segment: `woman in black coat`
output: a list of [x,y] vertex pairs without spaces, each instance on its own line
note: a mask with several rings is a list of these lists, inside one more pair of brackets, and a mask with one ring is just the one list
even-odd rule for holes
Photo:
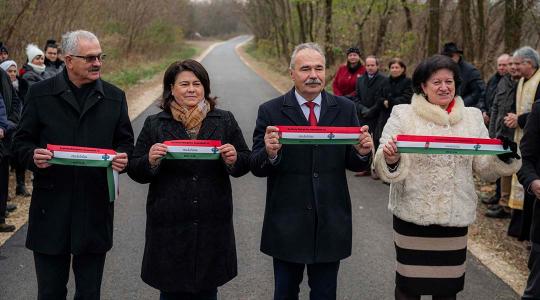
[[[215,98],[210,96],[210,82],[207,72],[201,64],[193,60],[186,60],[171,64],[165,73],[163,83],[162,112],[148,117],[138,138],[128,172],[130,177],[140,183],[150,183],[147,201],[146,241],[142,266],[142,278],[144,282],[161,291],[161,299],[217,299],[217,288],[237,276],[237,263],[232,214],[233,210],[230,176],[239,177],[248,172],[250,151],[245,142],[241,131],[231,112],[215,109]],[[196,140],[220,140],[223,146],[217,147],[221,157],[216,160],[164,159],[168,148],[163,142],[171,140]]]
[[401,104],[410,104],[413,92],[411,79],[406,77],[406,65],[400,58],[393,58],[389,63],[390,76],[388,77],[383,85],[383,96],[378,104],[380,107],[380,113],[378,117],[376,129],[373,138],[375,142],[376,148],[378,147],[380,138],[384,127],[389,117],[394,106]]

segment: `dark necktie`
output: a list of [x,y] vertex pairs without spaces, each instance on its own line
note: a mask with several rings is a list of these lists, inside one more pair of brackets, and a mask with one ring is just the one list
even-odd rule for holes
[[311,101],[309,101],[305,103],[309,108],[310,109],[309,114],[309,118],[308,120],[310,124],[310,126],[317,126],[317,120],[314,109],[315,105],[317,104]]

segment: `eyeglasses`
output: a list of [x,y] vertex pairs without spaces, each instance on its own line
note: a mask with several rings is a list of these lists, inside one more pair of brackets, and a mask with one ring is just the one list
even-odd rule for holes
[[94,55],[81,56],[77,55],[69,55],[72,57],[80,58],[85,60],[86,63],[91,63],[97,60],[100,62],[104,61],[106,57],[106,55],[101,53],[102,54]]

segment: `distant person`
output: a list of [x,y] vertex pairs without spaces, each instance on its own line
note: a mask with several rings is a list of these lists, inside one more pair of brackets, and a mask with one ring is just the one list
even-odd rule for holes
[[485,85],[477,68],[465,60],[462,56],[463,50],[459,49],[453,41],[448,43],[444,44],[441,54],[448,56],[458,64],[459,68],[459,76],[461,80],[460,88],[456,91],[457,95],[461,96],[466,107],[476,107],[479,103],[483,103],[485,95]]
[[[103,54],[98,38],[91,32],[79,30],[64,34],[62,43],[66,58],[66,67],[63,72],[52,78],[35,83],[29,89],[22,117],[14,139],[14,148],[20,162],[34,173],[33,190],[29,213],[26,247],[33,252],[37,283],[37,299],[66,299],[69,275],[72,268],[75,280],[75,299],[100,299],[102,278],[106,254],[112,248],[114,205],[111,198],[107,176],[107,168],[84,166],[50,164],[53,153],[46,149],[48,144],[56,145],[110,149],[116,153],[111,162],[113,171],[123,172],[133,149],[133,134],[124,92],[113,85],[101,79],[101,69],[103,61]],[[29,54],[40,52],[32,47]]]
[[478,104],[478,107],[481,109],[486,125],[489,126],[490,115],[491,111],[491,107],[495,97],[496,96],[497,86],[500,81],[508,72],[508,67],[511,56],[507,54],[501,54],[497,59],[497,70],[495,74],[488,80],[486,87],[485,97],[483,98],[483,102]]
[[[515,113],[508,113],[504,118],[504,123],[507,127],[515,129],[514,136],[514,141],[519,144],[523,133],[523,128],[525,128],[530,111],[535,100],[540,99],[540,56],[538,52],[529,46],[525,46],[515,51],[513,55],[518,71],[522,77],[518,83],[516,92]],[[517,176],[513,176],[512,183],[512,188],[509,201],[509,205],[513,210],[509,230],[509,235],[517,237],[520,240],[528,240],[530,236],[530,230],[533,208],[535,201],[532,196],[524,191],[523,187],[519,182]]]
[[488,138],[488,131],[484,124],[481,112],[477,108],[464,106],[463,99],[455,94],[459,84],[459,68],[455,62],[443,55],[435,55],[421,62],[415,70],[412,79],[415,93],[410,104],[395,106],[383,131],[380,145],[376,153],[374,164],[381,179],[391,183],[388,206],[393,215],[394,243],[396,252],[395,299],[402,300],[420,299],[422,295],[432,295],[434,300],[445,300],[456,299],[457,293],[463,290],[465,277],[468,227],[475,220],[477,199],[473,173],[487,180],[494,180],[502,175],[508,176],[517,171],[521,165],[516,144],[504,139],[502,143],[513,152],[497,155],[469,155],[400,153],[396,145],[396,135],[442,136]]
[[[6,60],[0,64],[0,68],[5,71],[8,75],[10,79],[11,83],[17,94],[20,100],[21,106],[21,114],[24,104],[23,100],[28,89],[27,82],[18,77],[17,72],[18,68],[16,62],[12,60]],[[9,161],[13,169],[15,169],[16,179],[16,185],[15,194],[25,197],[29,197],[31,195],[26,188],[25,182],[26,168],[17,162],[16,158]]]
[[[515,113],[515,103],[517,83],[521,77],[513,57],[510,57],[508,67],[508,73],[502,77],[499,81],[491,107],[489,129],[489,134],[491,138],[503,136],[513,141],[515,129],[507,126],[504,122],[504,118],[510,113]],[[512,176],[502,176],[496,183],[497,186],[495,195],[491,199],[482,200],[483,203],[490,205],[485,215],[491,218],[510,218],[510,209],[508,205],[511,189]]]
[[[383,96],[383,88],[387,79],[388,78],[379,71],[380,63],[379,59],[372,55],[371,55],[366,58],[366,72],[356,80],[356,96],[354,99],[358,118],[361,125],[367,125],[371,134],[373,134],[378,131],[377,124],[382,108],[380,104],[384,101]],[[356,176],[367,176],[371,175],[374,180],[379,178],[373,170],[369,169],[368,170],[356,173]],[[376,138],[373,145],[377,146],[379,142]]]
[[6,211],[13,211],[18,207],[14,204],[8,203],[9,179],[9,172],[10,160],[12,157],[12,152],[11,154],[13,132],[19,123],[20,111],[20,103],[19,98],[12,84],[9,75],[4,70],[0,68],[0,95],[5,108],[8,122],[7,130],[4,131],[2,142],[2,146],[0,150],[2,158],[0,162],[0,232],[10,232],[15,230],[15,226],[6,224]]
[[52,77],[59,73],[63,70],[64,66],[63,61],[59,57],[59,48],[54,39],[49,39],[46,43],[45,48],[44,46],[46,73],[47,71],[49,77]]
[[[390,115],[392,110],[396,105],[405,104],[410,104],[412,95],[413,95],[412,83],[411,79],[406,76],[406,64],[399,58],[392,58],[388,64],[390,72],[389,76],[383,86],[382,96],[379,103],[380,111],[373,137],[375,141],[379,141],[384,127]],[[380,143],[375,142],[376,146]]]
[[352,99],[356,96],[356,92],[355,87],[357,78],[365,73],[365,68],[362,64],[360,49],[356,47],[351,47],[346,51],[347,57],[347,62],[339,67],[334,78],[332,86],[334,95],[339,96],[345,96]]
[[260,105],[253,137],[253,151],[250,158],[251,170],[255,176],[267,178],[266,202],[261,241],[261,251],[272,257],[274,273],[274,300],[298,299],[299,289],[306,267],[311,299],[336,299],[337,280],[340,261],[351,255],[352,247],[352,224],[351,201],[347,186],[346,169],[356,171],[368,169],[371,161],[372,140],[367,127],[363,127],[356,145],[282,145],[279,141],[278,125],[335,126],[360,127],[352,102],[325,92],[325,56],[319,45],[312,43],[305,43],[296,46],[292,54],[289,68],[294,87],[287,93]]
[[45,72],[46,68],[44,61],[45,57],[43,51],[33,44],[29,44],[26,48],[26,52],[28,61],[23,67],[25,71],[21,78],[27,81],[30,86],[38,82],[51,77],[51,75]]
[[2,43],[4,42],[0,42],[0,63],[8,59],[9,57],[9,53],[8,49],[5,44]]

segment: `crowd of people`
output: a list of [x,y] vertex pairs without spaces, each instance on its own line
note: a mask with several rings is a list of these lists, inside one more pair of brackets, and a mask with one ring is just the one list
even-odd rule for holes
[[[147,117],[135,144],[124,92],[99,77],[104,56],[98,38],[91,32],[80,30],[63,34],[61,47],[49,39],[43,51],[31,43],[26,49],[28,62],[19,70],[4,44],[0,48],[1,67],[0,136],[3,146],[1,168],[0,231],[14,231],[14,227],[5,223],[9,168],[12,163],[17,174],[17,194],[29,196],[23,181],[26,168],[34,174],[26,246],[33,252],[39,299],[65,299],[71,267],[76,280],[75,299],[99,299],[105,258],[112,246],[114,199],[109,174],[124,172],[138,183],[150,183],[147,199],[145,244],[141,280],[160,291],[160,299],[217,299],[218,289],[238,273],[232,210],[233,203],[230,179],[250,173],[268,180],[260,250],[273,258],[274,299],[298,299],[299,287],[307,268],[310,299],[335,299],[340,261],[352,254],[352,214],[345,169],[372,176],[390,184],[389,209],[393,216],[394,241],[396,254],[395,299],[420,299],[421,295],[432,295],[434,300],[453,299],[464,288],[468,227],[475,219],[477,201],[473,173],[488,181],[498,180],[497,195],[488,200],[490,217],[512,217],[509,234],[525,240],[531,236],[530,275],[523,299],[540,299],[540,233],[534,231],[540,224],[540,210],[533,204],[540,195],[540,103],[533,104],[540,96],[539,54],[528,46],[497,58],[497,72],[485,85],[478,70],[463,59],[463,51],[454,43],[446,43],[441,52],[420,62],[409,79],[405,62],[397,57],[388,62],[389,76],[382,74],[380,58],[370,55],[363,60],[360,48],[347,49],[347,63],[339,68],[332,84],[334,94],[325,91],[326,63],[323,49],[315,43],[298,44],[292,53],[289,68],[294,87],[286,93],[259,106],[251,151],[232,112],[219,109],[217,98],[212,94],[209,74],[199,62],[190,59],[172,63],[164,73],[160,112]],[[507,152],[491,155],[400,153],[395,139],[398,134],[498,139]],[[351,144],[281,144],[280,126],[353,127],[357,135]],[[170,141],[189,143],[220,141],[208,154],[216,159],[176,159]],[[88,160],[99,152],[110,165],[59,162],[63,155],[49,145],[58,145],[77,152],[77,159]]]

